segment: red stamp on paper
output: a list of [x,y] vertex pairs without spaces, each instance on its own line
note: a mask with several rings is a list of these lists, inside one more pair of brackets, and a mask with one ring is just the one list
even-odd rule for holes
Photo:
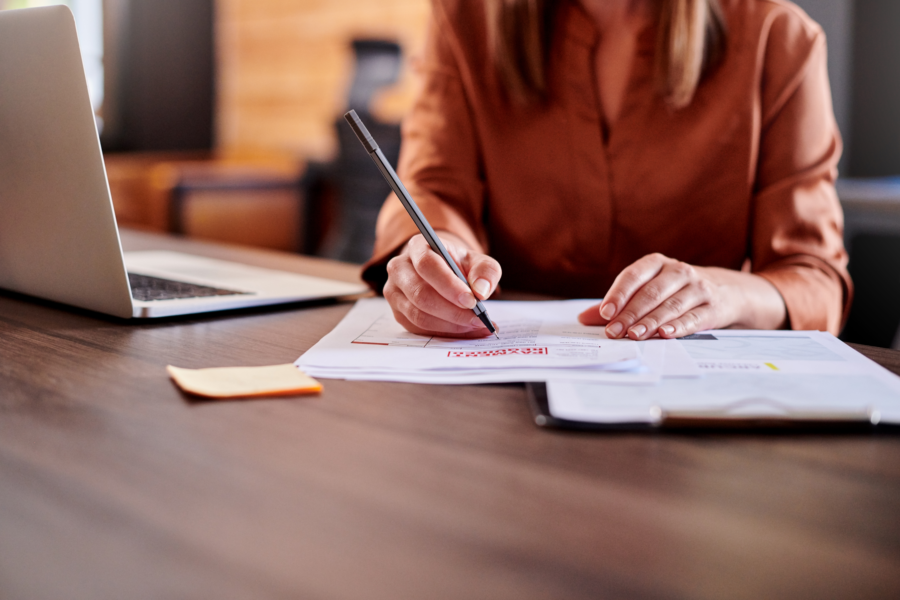
[[448,351],[448,357],[459,358],[474,358],[500,356],[515,355],[547,355],[549,350],[545,347],[536,347],[534,348],[517,348],[497,349],[473,351]]

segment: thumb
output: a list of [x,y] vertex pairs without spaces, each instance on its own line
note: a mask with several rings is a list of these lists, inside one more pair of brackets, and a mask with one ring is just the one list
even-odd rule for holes
[[603,318],[600,314],[600,308],[603,304],[601,303],[590,307],[577,316],[579,321],[582,325],[593,326],[602,326],[608,324],[610,320]]
[[502,275],[502,270],[499,263],[490,256],[482,254],[474,254],[470,256],[467,279],[473,290],[476,297],[480,300],[486,300],[496,289]]

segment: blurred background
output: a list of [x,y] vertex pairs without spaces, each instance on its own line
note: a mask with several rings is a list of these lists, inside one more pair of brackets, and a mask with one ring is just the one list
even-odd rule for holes
[[[120,225],[362,262],[371,251],[376,213],[389,189],[339,116],[350,107],[360,113],[393,162],[399,150],[399,122],[410,103],[415,85],[409,69],[423,41],[431,4],[423,0],[0,0],[0,10],[66,3],[75,13],[90,92],[104,149],[114,205]],[[858,295],[842,339],[900,350],[900,34],[900,0],[794,0],[825,28],[829,44],[829,66],[836,116],[846,144],[838,189],[845,212],[847,244]]]

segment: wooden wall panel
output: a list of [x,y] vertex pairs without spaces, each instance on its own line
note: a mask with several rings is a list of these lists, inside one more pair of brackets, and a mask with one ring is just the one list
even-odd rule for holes
[[[404,49],[406,63],[421,48],[430,11],[429,0],[217,0],[216,26],[218,83],[217,116],[217,146],[224,150],[255,148],[287,151],[314,158],[328,158],[336,146],[331,125],[342,109],[352,73],[352,51],[348,43],[355,37],[372,37],[397,41]],[[376,112],[384,119],[398,120],[409,103],[413,85],[407,68],[400,84],[377,103]]]

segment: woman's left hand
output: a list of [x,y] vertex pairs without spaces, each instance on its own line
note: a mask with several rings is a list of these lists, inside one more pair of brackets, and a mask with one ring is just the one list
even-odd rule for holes
[[606,325],[606,335],[613,340],[626,336],[634,340],[644,340],[658,334],[664,338],[682,337],[703,330],[739,326],[747,328],[776,329],[785,325],[786,309],[780,294],[772,284],[758,275],[714,267],[695,267],[659,254],[651,254],[640,259],[622,271],[618,276],[601,304],[594,306],[579,315],[579,321],[586,325]]

